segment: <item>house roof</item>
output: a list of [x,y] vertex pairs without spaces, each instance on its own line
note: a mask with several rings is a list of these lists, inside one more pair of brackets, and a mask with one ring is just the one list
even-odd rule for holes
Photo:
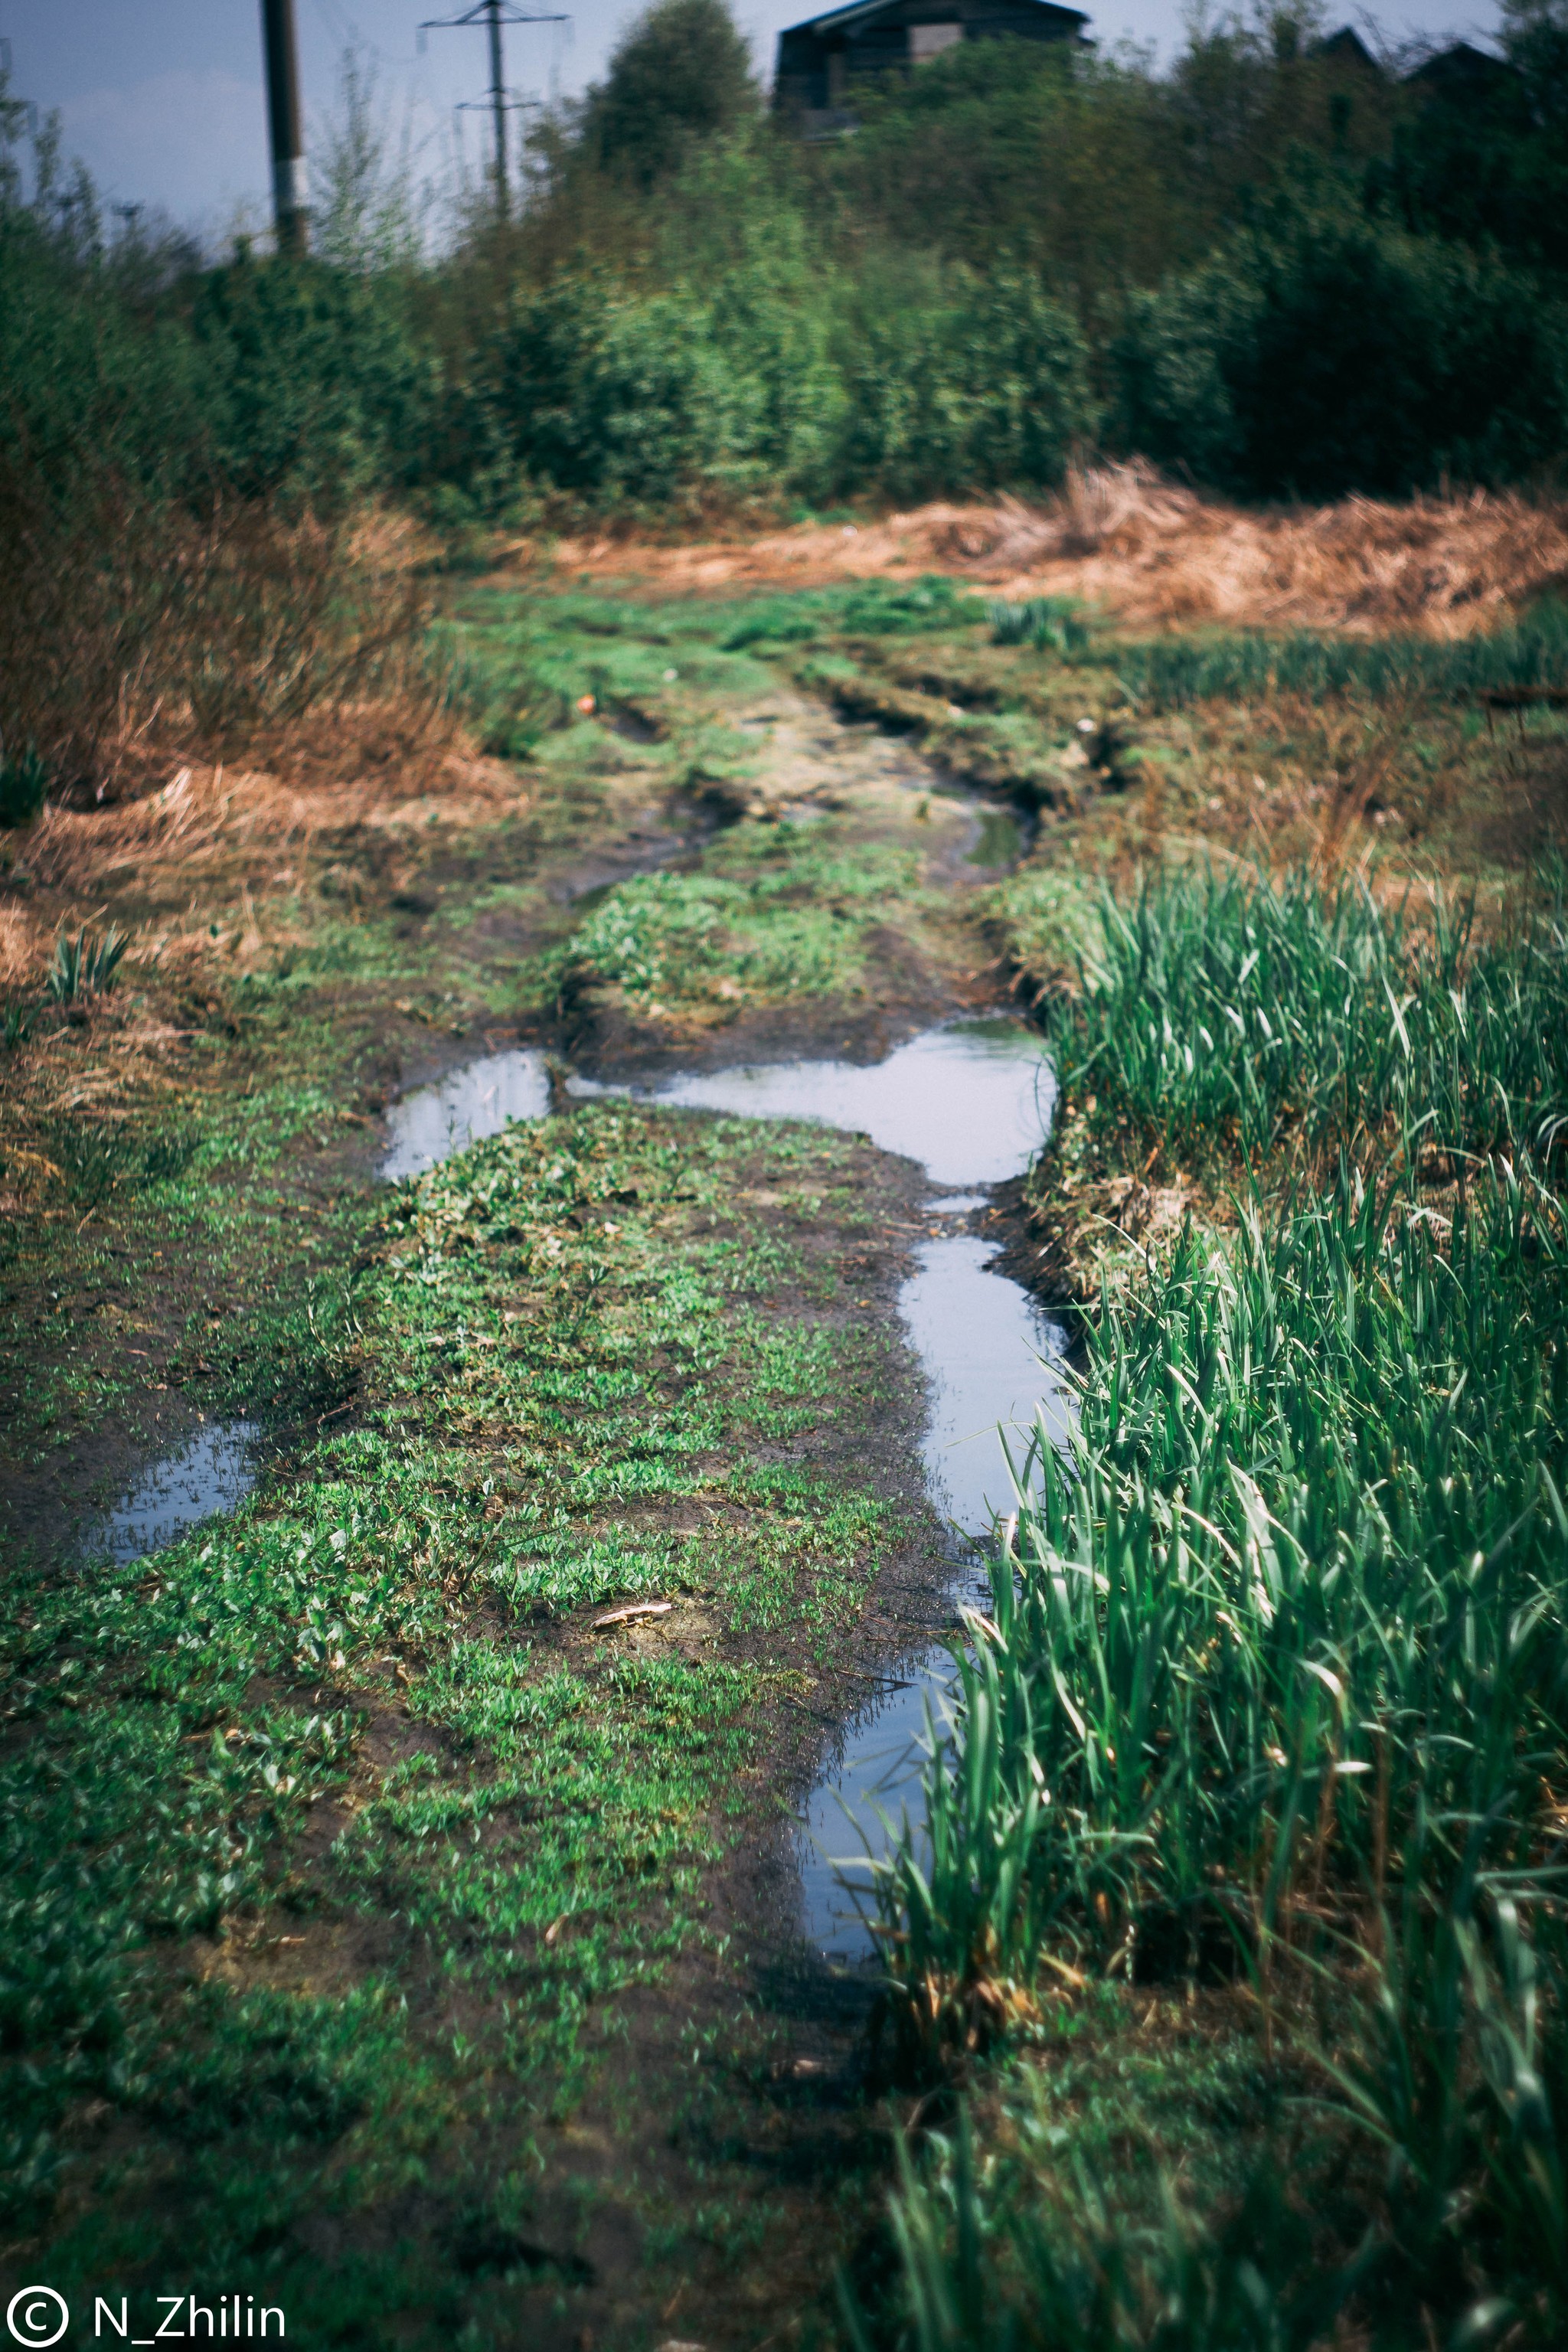
[[1409,84],[1426,84],[1439,89],[1497,87],[1517,79],[1517,71],[1509,62],[1462,39],[1427,59],[1405,78]]
[[1360,67],[1382,77],[1383,68],[1354,27],[1345,25],[1334,33],[1313,42],[1310,53],[1314,56]]
[[[845,29],[884,14],[898,14],[912,5],[912,0],[849,0],[849,4],[828,9],[784,29],[787,35]],[[1059,4],[1059,0],[1010,0],[1010,6],[1021,15],[1037,7],[1041,14],[1067,19],[1079,26],[1089,23],[1089,13]]]

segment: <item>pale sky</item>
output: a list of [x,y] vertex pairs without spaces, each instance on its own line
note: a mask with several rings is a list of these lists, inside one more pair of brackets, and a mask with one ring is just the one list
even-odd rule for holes
[[[82,157],[110,201],[143,204],[214,239],[248,210],[258,226],[267,221],[268,177],[258,0],[0,0],[0,35],[9,45],[14,95],[61,112],[67,155]],[[477,161],[489,119],[455,113],[458,100],[481,97],[488,76],[483,31],[433,31],[421,57],[416,33],[421,16],[459,15],[467,0],[296,0],[307,120],[332,110],[343,48],[356,41],[376,65],[392,127],[409,125],[427,172],[437,175],[449,164],[454,137],[464,134]],[[574,94],[600,73],[620,31],[638,11],[631,0],[577,0],[570,25],[512,28],[507,36],[507,78],[524,95]],[[1399,41],[1414,34],[1489,40],[1498,18],[1489,0],[1394,0],[1374,16],[1385,37]],[[1090,33],[1106,47],[1131,37],[1168,56],[1181,37],[1182,0],[1076,0],[1091,10]],[[737,14],[769,80],[777,30],[813,12],[811,0],[736,0]],[[520,0],[544,12],[571,0]],[[1365,11],[1347,6],[1346,19],[1365,23]]]

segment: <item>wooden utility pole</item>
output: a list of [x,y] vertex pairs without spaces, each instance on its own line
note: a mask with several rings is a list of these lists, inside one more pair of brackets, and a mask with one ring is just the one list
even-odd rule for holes
[[498,216],[505,220],[509,212],[509,198],[505,118],[507,104],[503,68],[500,0],[486,0],[490,73],[489,98],[493,125]]
[[526,103],[510,92],[505,85],[502,38],[503,24],[569,23],[567,15],[527,13],[511,5],[510,0],[477,0],[466,12],[450,19],[426,20],[419,27],[420,47],[429,29],[464,28],[484,25],[488,34],[490,77],[486,100],[480,101],[491,112],[493,127],[497,215],[504,220],[510,210],[506,118],[507,112]]
[[300,107],[293,0],[261,0],[264,50],[267,76],[277,246],[280,253],[302,254],[308,247],[309,204]]

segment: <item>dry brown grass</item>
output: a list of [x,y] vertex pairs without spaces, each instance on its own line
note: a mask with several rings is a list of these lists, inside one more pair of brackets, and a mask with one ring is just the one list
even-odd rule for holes
[[[164,760],[161,781],[143,745],[132,793],[100,806],[51,806],[26,833],[5,837],[16,858],[0,896],[0,994],[30,1009],[31,1034],[0,1058],[0,1162],[6,1171],[8,1213],[34,1213],[48,1192],[50,1170],[38,1147],[50,1120],[71,1114],[110,1122],[213,1080],[224,1065],[192,1052],[193,1040],[236,1038],[236,982],[311,941],[321,920],[354,919],[360,893],[384,900],[455,840],[521,814],[530,795],[514,772],[477,753],[454,721],[430,728],[426,710],[389,702],[350,705],[272,731],[268,765]],[[130,945],[115,992],[61,1012],[42,1002],[43,981],[60,934],[112,924],[129,936]]]
[[1005,595],[1070,594],[1104,606],[1132,626],[1207,624],[1420,631],[1458,636],[1494,624],[1522,601],[1568,579],[1568,503],[1481,492],[1392,504],[1355,497],[1328,507],[1245,511],[1163,480],[1144,463],[1076,471],[1058,498],[1038,508],[1008,499],[991,504],[935,504],[856,526],[805,526],[756,538],[670,548],[626,541],[562,541],[552,552],[557,568],[575,576],[638,576],[666,593],[727,593],[774,584],[805,588],[849,579],[948,572]]
[[0,738],[9,746],[35,745],[51,772],[54,797],[99,802],[135,789],[148,768],[172,751],[192,759],[251,746],[310,714],[377,698],[437,713],[440,689],[427,665],[430,541],[411,520],[372,507],[329,518],[257,503],[216,507],[205,517],[132,492],[111,476],[84,486],[71,512],[60,514],[15,467],[0,468],[0,543],[8,582],[0,607]]
[[216,914],[258,933],[268,900],[295,891],[329,864],[368,850],[380,871],[418,853],[427,856],[433,842],[516,812],[527,795],[512,770],[478,754],[454,720],[430,729],[420,711],[374,702],[340,709],[277,731],[266,749],[269,765],[163,760],[162,782],[152,782],[150,752],[139,761],[139,790],[110,804],[89,808],[52,805],[24,835],[12,836],[24,858],[28,894],[0,908],[0,983],[16,986],[37,980],[59,928],[110,919],[133,932],[133,965],[177,927],[208,926]]

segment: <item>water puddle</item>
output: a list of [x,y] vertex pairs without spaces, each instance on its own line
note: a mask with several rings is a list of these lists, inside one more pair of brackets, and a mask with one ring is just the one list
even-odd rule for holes
[[[963,1219],[987,1205],[987,1189],[1022,1173],[1048,1130],[1056,1087],[1038,1034],[1005,1017],[961,1020],[917,1036],[873,1066],[825,1058],[679,1075],[642,1089],[572,1077],[567,1089],[579,1098],[635,1093],[663,1103],[757,1118],[801,1118],[866,1135],[879,1148],[921,1162],[937,1195],[924,1205],[931,1217]],[[952,1530],[950,1606],[982,1595],[976,1550],[1015,1500],[1007,1452],[1020,1469],[1032,1439],[1060,1443],[1069,1423],[1063,1329],[1016,1284],[988,1268],[992,1244],[963,1230],[931,1237],[918,1248],[918,1268],[900,1290],[900,1307],[927,1378],[931,1410],[922,1454],[931,1499]],[[830,1767],[812,1792],[799,1832],[804,1927],[811,1945],[837,1961],[863,1962],[875,1954],[858,1897],[868,1885],[870,1858],[886,1853],[889,1829],[917,1809],[928,1709],[939,1719],[958,1678],[951,1654],[935,1641],[897,1674],[879,1677],[875,1695],[847,1727]],[[416,1172],[512,1118],[542,1116],[550,1096],[541,1053],[521,1048],[478,1062],[407,1098],[392,1112],[394,1144],[382,1171],[389,1178]]]
[[205,1427],[182,1449],[151,1465],[117,1507],[105,1515],[82,1548],[89,1559],[128,1563],[162,1549],[207,1518],[233,1509],[257,1483],[257,1454],[263,1433],[257,1424],[237,1421]]
[[[1057,1372],[1065,1352],[1065,1333],[1018,1286],[986,1268],[992,1247],[976,1236],[930,1240],[919,1253],[921,1269],[903,1285],[899,1306],[927,1374],[931,1413],[922,1450],[929,1493],[952,1528],[955,1574],[949,1598],[984,1605],[988,1596],[973,1545],[1015,1503],[1004,1433],[1015,1469],[1023,1471],[1031,1439],[1059,1444],[1068,1426],[1068,1393]],[[868,1961],[876,1949],[864,1918],[873,1857],[883,1857],[906,1814],[918,1814],[927,1721],[941,1723],[958,1676],[951,1652],[934,1642],[887,1682],[847,1726],[837,1752],[809,1798],[799,1842],[805,1930],[814,1948],[837,1962]]]
[[1009,869],[1017,864],[1026,848],[1025,832],[1015,811],[988,805],[982,807],[979,817],[979,837],[968,855],[966,863],[988,869]]
[[931,1404],[921,1453],[931,1499],[954,1532],[960,1551],[1016,1507],[1013,1478],[998,1432],[1007,1432],[1015,1466],[1019,1467],[1042,1407],[1048,1436],[1057,1443],[1066,1438],[1068,1423],[1060,1373],[1067,1335],[1018,1285],[987,1267],[994,1247],[976,1235],[928,1240],[918,1251],[919,1271],[900,1288],[900,1309],[927,1374]]
[[536,1048],[517,1048],[489,1055],[460,1067],[437,1083],[416,1090],[390,1107],[386,1118],[392,1143],[378,1172],[388,1181],[420,1173],[477,1139],[493,1135],[513,1120],[543,1117],[549,1109],[550,1089],[543,1052]]
[[[866,1135],[878,1148],[921,1161],[932,1181],[944,1189],[991,1185],[1020,1172],[1046,1134],[1055,1097],[1055,1082],[1037,1034],[1004,1016],[962,1021],[922,1034],[873,1066],[832,1060],[744,1066],[719,1072],[680,1075],[645,1090],[660,1102],[757,1118],[797,1118]],[[581,1097],[640,1090],[573,1078],[568,1090]]]

